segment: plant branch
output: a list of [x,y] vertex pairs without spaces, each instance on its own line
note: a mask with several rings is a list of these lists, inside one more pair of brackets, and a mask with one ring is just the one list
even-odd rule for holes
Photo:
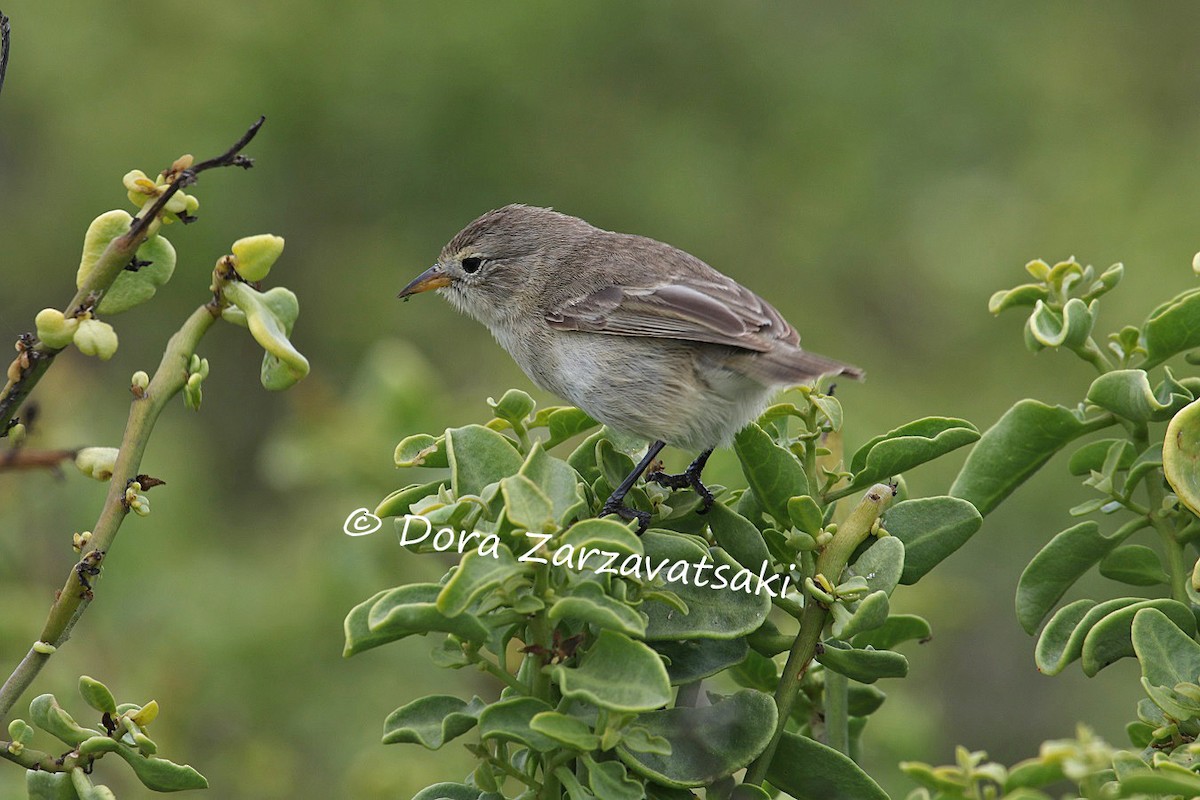
[[8,741],[0,740],[0,757],[31,770],[53,772],[67,772],[78,767],[84,766],[83,760],[75,750],[62,757],[39,750],[26,747],[20,748],[17,753],[10,750],[14,743]]
[[2,92],[7,70],[10,48],[10,41],[11,27],[9,18],[0,11],[0,92]]
[[74,459],[78,450],[30,450],[21,448],[7,451],[0,456],[0,472],[9,471],[39,469],[44,468],[54,470],[64,461]]
[[170,339],[158,368],[142,396],[134,399],[103,508],[93,528],[92,549],[69,572],[65,583],[52,606],[39,639],[0,688],[0,723],[5,719],[20,696],[30,685],[57,647],[66,642],[73,627],[92,600],[92,589],[87,577],[98,573],[99,564],[111,548],[121,524],[129,510],[125,502],[126,487],[138,476],[142,457],[151,433],[159,415],[168,402],[183,389],[188,375],[187,365],[199,342],[220,313],[218,307],[211,303],[197,309]]
[[[792,647],[775,693],[775,699],[778,715],[775,732],[768,746],[748,768],[744,782],[760,785],[766,780],[767,772],[783,734],[803,678],[815,654],[830,611],[812,598],[808,598],[797,637]],[[894,496],[895,490],[889,485],[877,484],[870,488],[817,558],[816,574],[825,576],[831,583],[836,584],[855,550],[870,534],[878,518]]]
[[[135,255],[138,248],[148,235],[150,223],[160,215],[166,204],[181,188],[195,183],[200,172],[219,167],[234,166],[249,168],[253,161],[239,153],[255,136],[265,119],[261,116],[231,148],[221,155],[178,172],[166,190],[136,217],[128,232],[110,242],[64,311],[68,315],[75,313],[79,308],[93,308]],[[63,348],[54,348],[34,339],[19,356],[7,373],[12,376],[0,392],[0,431],[4,431],[23,402]]]

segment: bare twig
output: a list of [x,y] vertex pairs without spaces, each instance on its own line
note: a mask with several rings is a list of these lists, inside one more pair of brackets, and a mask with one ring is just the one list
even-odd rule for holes
[[7,69],[10,49],[10,40],[11,28],[9,18],[0,11],[0,92],[2,92]]
[[0,454],[0,471],[26,470],[47,468],[53,470],[57,469],[61,462],[75,458],[77,450],[52,450],[34,451],[26,449],[13,449]]
[[[68,314],[81,307],[93,308],[116,278],[130,263],[140,245],[147,237],[149,224],[162,212],[170,198],[183,187],[195,183],[200,172],[217,167],[234,166],[249,168],[254,161],[239,153],[254,137],[266,119],[261,116],[231,148],[221,155],[178,172],[166,190],[137,216],[128,232],[112,241],[101,255],[83,284],[66,307]],[[15,415],[24,399],[41,378],[61,349],[50,347],[43,342],[31,340],[32,344],[23,349],[9,371],[10,379],[0,392],[0,438],[2,438],[9,422]]]

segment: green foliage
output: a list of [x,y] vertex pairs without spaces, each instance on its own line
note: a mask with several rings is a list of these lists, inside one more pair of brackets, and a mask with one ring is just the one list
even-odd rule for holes
[[[968,502],[949,497],[908,500],[887,511],[895,487],[877,484],[846,515],[837,499],[977,439],[976,429],[963,421],[931,416],[872,439],[843,471],[830,436],[843,422],[840,403],[805,386],[797,403],[779,403],[737,435],[734,446],[746,484],[715,488],[718,503],[701,515],[696,494],[640,483],[629,497],[652,515],[651,528],[640,536],[618,518],[595,518],[605,498],[633,467],[629,445],[574,408],[537,409],[529,395],[514,389],[489,402],[491,421],[404,438],[395,450],[397,467],[440,470],[443,476],[404,487],[381,501],[377,514],[393,518],[400,545],[413,553],[452,552],[456,561],[438,583],[411,584],[380,592],[354,608],[345,620],[347,656],[420,633],[438,636],[434,662],[451,670],[473,665],[496,679],[504,690],[495,702],[441,695],[413,700],[388,716],[384,741],[437,748],[474,731],[478,741],[466,744],[480,765],[465,782],[432,786],[416,797],[539,797],[683,797],[698,786],[721,796],[759,798],[767,785],[799,797],[883,798],[883,791],[851,759],[866,717],[880,707],[885,695],[867,683],[907,675],[908,661],[891,647],[930,635],[928,623],[916,616],[890,614],[889,597],[901,581],[914,582],[975,532],[981,517]],[[910,570],[905,553],[909,542],[920,556]],[[799,669],[781,670],[784,651]],[[744,686],[731,694],[720,690],[731,682]]]
[[[1191,797],[1200,793],[1196,740],[1200,732],[1200,647],[1196,642],[1199,600],[1196,502],[1200,473],[1195,444],[1200,438],[1200,423],[1195,412],[1200,376],[1177,377],[1164,361],[1200,346],[1200,291],[1190,289],[1154,310],[1140,326],[1127,325],[1109,336],[1103,348],[1092,335],[1100,297],[1117,286],[1124,271],[1119,264],[1099,275],[1071,259],[1051,267],[1037,260],[1026,267],[1037,282],[994,294],[989,308],[996,314],[1008,308],[1033,306],[1024,331],[1028,349],[1059,348],[1072,351],[1100,374],[1080,391],[1083,399],[1076,408],[1052,407],[1031,399],[1020,400],[985,433],[950,490],[986,514],[1067,445],[1100,430],[1112,429],[1119,435],[1087,441],[1073,451],[1067,467],[1094,496],[1068,510],[1072,517],[1087,517],[1050,538],[1024,569],[1016,591],[1016,616],[1025,631],[1039,634],[1034,657],[1040,672],[1055,676],[1077,660],[1088,677],[1124,657],[1140,661],[1145,694],[1127,731],[1136,751],[1115,750],[1081,727],[1076,740],[1044,743],[1038,757],[1007,770],[961,748],[956,767],[903,766],[923,786],[909,798],[1049,798],[1042,789],[1064,778],[1076,784],[1083,799]],[[1093,571],[1117,584],[1151,591],[1150,596],[1124,595],[1104,600],[1083,597],[1058,607],[1080,579]],[[1147,543],[1126,543],[1144,531],[1155,534]]]

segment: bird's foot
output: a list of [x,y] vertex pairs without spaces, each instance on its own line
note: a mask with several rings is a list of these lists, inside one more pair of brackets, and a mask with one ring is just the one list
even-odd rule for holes
[[702,500],[698,513],[703,514],[710,509],[714,501],[714,497],[710,490],[701,482],[701,474],[708,458],[712,451],[708,450],[703,453],[680,474],[667,474],[658,469],[646,474],[646,480],[654,482],[664,487],[674,489],[691,488],[695,490]]
[[650,512],[634,509],[623,504],[623,498],[614,495],[605,502],[598,516],[616,515],[626,520],[637,520],[638,524],[636,534],[641,535],[648,527],[651,516]]

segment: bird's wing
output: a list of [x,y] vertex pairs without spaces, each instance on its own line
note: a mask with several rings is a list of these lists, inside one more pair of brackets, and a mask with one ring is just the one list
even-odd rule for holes
[[713,343],[767,353],[779,342],[798,346],[799,336],[774,308],[751,291],[731,280],[711,280],[689,275],[685,280],[648,286],[608,286],[585,295],[567,300],[546,314],[546,321],[552,328],[628,336],[639,336]]

